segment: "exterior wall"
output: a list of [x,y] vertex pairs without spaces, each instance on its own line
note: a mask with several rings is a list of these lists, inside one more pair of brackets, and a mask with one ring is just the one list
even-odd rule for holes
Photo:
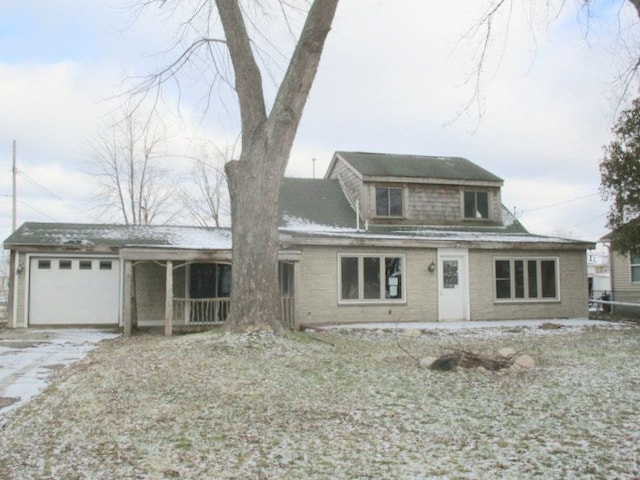
[[[586,252],[572,251],[556,251],[470,250],[470,290],[471,320],[539,319],[554,318],[571,318],[588,316],[588,284],[587,275]],[[558,258],[560,301],[536,302],[525,302],[521,301],[505,302],[494,302],[495,277],[493,262],[495,256],[513,257],[518,256],[552,256]]]
[[15,294],[12,292],[14,296],[14,303],[12,304],[14,311],[10,312],[10,314],[15,320],[15,324],[12,325],[12,320],[10,317],[8,324],[16,328],[27,328],[26,305],[26,285],[29,266],[27,262],[27,257],[25,253],[18,253],[17,258],[17,264],[20,271],[17,275],[16,288]]
[[[428,265],[437,259],[437,249],[409,249],[304,247],[299,269],[299,288],[296,300],[296,322],[302,325],[365,322],[393,322],[438,321],[438,283],[437,272],[429,273]],[[538,319],[587,317],[588,293],[586,252],[568,251],[469,250],[470,320]],[[373,253],[378,254],[404,254],[406,259],[404,272],[406,289],[406,302],[402,304],[381,303],[375,304],[338,305],[338,253],[347,254]],[[522,256],[540,257],[545,256],[558,257],[560,300],[543,302],[494,302],[494,261],[495,256],[507,257]]]
[[[389,182],[385,183],[374,182],[365,184],[363,197],[364,201],[361,205],[362,216],[371,223],[379,224],[434,225],[491,225],[502,224],[502,212],[500,188],[493,188],[469,187],[476,191],[485,191],[489,193],[489,219],[481,220],[464,220],[463,194],[465,187],[458,185],[408,184]],[[404,188],[405,195],[403,200],[404,218],[386,218],[376,217],[376,189],[379,186]]]
[[[610,251],[611,273],[611,281],[613,296],[612,300],[617,301],[631,303],[640,303],[640,282],[632,282],[631,275],[630,258],[628,254],[621,254],[612,250]],[[613,305],[613,312],[623,316],[640,317],[640,307]]]
[[[357,322],[390,322],[435,321],[437,317],[437,275],[428,271],[429,264],[436,259],[436,249],[420,249],[404,250],[398,249],[366,248],[304,247],[297,282],[300,287],[297,292],[296,301],[296,323],[304,325]],[[378,254],[405,254],[404,279],[406,287],[406,300],[403,304],[393,303],[344,305],[338,305],[338,253],[347,254],[373,253]]]
[[146,322],[153,321],[163,321],[164,317],[165,293],[165,266],[152,262],[148,261],[139,263],[134,266],[134,281],[135,297],[136,301],[134,315],[140,325],[144,326]]
[[338,159],[331,174],[331,178],[335,179],[339,179],[341,184],[345,191],[350,201],[355,209],[356,202],[359,201],[362,209],[362,181],[353,170],[351,170],[343,160]]

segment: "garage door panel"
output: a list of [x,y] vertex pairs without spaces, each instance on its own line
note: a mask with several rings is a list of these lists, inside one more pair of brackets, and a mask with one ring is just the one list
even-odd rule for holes
[[30,263],[29,322],[32,325],[113,324],[118,325],[119,301],[119,263],[117,258],[53,258],[32,258]]

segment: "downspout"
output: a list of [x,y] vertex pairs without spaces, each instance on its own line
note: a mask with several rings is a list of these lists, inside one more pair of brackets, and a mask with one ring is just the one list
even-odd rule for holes
[[356,199],[356,215],[357,231],[360,231],[360,223],[359,204],[359,199]]

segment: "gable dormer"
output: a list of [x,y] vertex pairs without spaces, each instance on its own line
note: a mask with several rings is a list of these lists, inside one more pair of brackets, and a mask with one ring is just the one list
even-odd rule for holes
[[336,152],[324,178],[338,179],[353,206],[357,205],[362,219],[373,225],[443,225],[466,226],[493,226],[502,224],[501,188],[503,180],[466,159],[457,157],[442,157],[349,152]]

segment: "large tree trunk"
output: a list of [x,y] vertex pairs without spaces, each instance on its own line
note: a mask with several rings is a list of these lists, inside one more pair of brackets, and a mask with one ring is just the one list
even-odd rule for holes
[[276,178],[277,172],[264,168],[256,169],[254,159],[249,158],[230,162],[226,165],[231,201],[232,218],[233,258],[231,298],[231,310],[225,325],[226,330],[238,332],[257,330],[282,331],[278,274],[278,188],[273,187],[280,184],[282,178]]
[[316,73],[323,47],[337,7],[338,0],[313,0],[306,21],[270,113],[266,114],[260,71],[255,60],[238,1],[216,0],[235,74],[235,87],[238,95],[242,127],[242,152],[239,160],[229,162],[226,166],[231,201],[233,252],[231,310],[226,322],[226,330],[238,332],[261,330],[282,331],[278,276],[278,202],[280,187],[301,116]]

